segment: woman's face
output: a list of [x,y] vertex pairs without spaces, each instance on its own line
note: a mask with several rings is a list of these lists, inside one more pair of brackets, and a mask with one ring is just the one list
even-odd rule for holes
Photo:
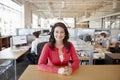
[[63,41],[63,40],[65,36],[65,32],[63,28],[58,26],[58,27],[55,28],[54,33],[54,37],[56,41]]

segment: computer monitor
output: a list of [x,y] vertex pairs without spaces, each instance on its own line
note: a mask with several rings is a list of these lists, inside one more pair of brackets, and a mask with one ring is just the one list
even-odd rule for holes
[[13,36],[12,39],[13,46],[24,45],[22,44],[27,44],[27,37],[23,35],[19,36]]
[[80,28],[75,31],[78,33],[74,35],[76,35],[81,39],[86,41],[86,36],[88,41],[88,37],[89,35],[89,40],[93,40],[94,38],[95,29],[86,29]]
[[46,33],[48,34],[50,32],[49,29],[43,29],[44,30],[41,32]]

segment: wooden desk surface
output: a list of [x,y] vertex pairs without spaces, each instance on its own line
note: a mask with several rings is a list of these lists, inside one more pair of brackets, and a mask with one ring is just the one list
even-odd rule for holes
[[111,54],[105,54],[108,56],[112,58],[113,59],[120,59],[120,53],[113,53]]
[[[25,46],[23,47],[19,47],[21,48],[17,50],[16,48],[15,50],[10,48],[10,47],[1,51],[0,52],[0,59],[17,59],[18,58],[24,54],[29,50],[29,46]],[[26,47],[26,48],[25,49],[25,47]]]
[[45,72],[38,70],[37,65],[29,65],[25,71],[23,73],[19,79],[20,80],[120,80],[120,65],[88,65],[80,66],[79,69],[78,69],[72,73],[73,74],[69,76],[65,76],[53,73],[47,72]]

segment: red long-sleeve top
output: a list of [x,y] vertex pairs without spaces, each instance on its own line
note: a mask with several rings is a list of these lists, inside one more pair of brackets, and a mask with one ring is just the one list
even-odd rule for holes
[[[58,48],[57,49],[55,45],[54,48],[54,50],[51,50],[50,46],[49,48],[50,44],[50,43],[45,44],[45,46],[44,46],[39,59],[38,64],[38,68],[39,70],[51,72],[58,73],[58,67],[56,66],[68,66],[70,60],[72,60],[72,62],[71,66],[72,70],[74,70],[78,68],[79,67],[79,63],[80,61],[77,55],[74,47],[72,43],[70,42],[69,41],[70,46],[70,50],[68,54],[68,50],[65,46],[62,48],[62,52],[64,59],[61,63],[61,61],[59,57]],[[48,62],[46,65],[46,61],[48,58]]]

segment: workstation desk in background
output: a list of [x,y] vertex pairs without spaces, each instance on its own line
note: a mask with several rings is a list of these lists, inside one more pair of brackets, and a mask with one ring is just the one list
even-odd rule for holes
[[66,76],[53,73],[48,72],[44,72],[39,70],[38,69],[37,65],[29,65],[20,77],[19,80],[120,80],[120,65],[86,65],[82,66],[82,65],[75,71],[69,76]]
[[16,60],[23,55],[29,51],[30,46],[22,46],[18,48],[12,48],[10,47],[5,49],[1,51],[0,52],[0,59],[3,59],[10,60],[8,59],[13,60],[14,64],[15,76],[15,80],[17,80],[17,76],[16,65]]
[[114,53],[110,54],[105,54],[106,60],[105,59],[106,63],[107,64],[120,64],[120,53]]
[[[89,62],[89,64],[99,64],[104,64],[105,56],[105,54],[113,54],[111,52],[104,50],[103,50],[100,48],[99,47],[97,53],[95,49],[95,53],[94,51],[93,54],[90,56],[88,56],[84,55],[86,56],[82,55],[84,56],[79,56],[79,53],[78,55],[81,62]],[[92,60],[92,62],[90,63],[90,60]]]

